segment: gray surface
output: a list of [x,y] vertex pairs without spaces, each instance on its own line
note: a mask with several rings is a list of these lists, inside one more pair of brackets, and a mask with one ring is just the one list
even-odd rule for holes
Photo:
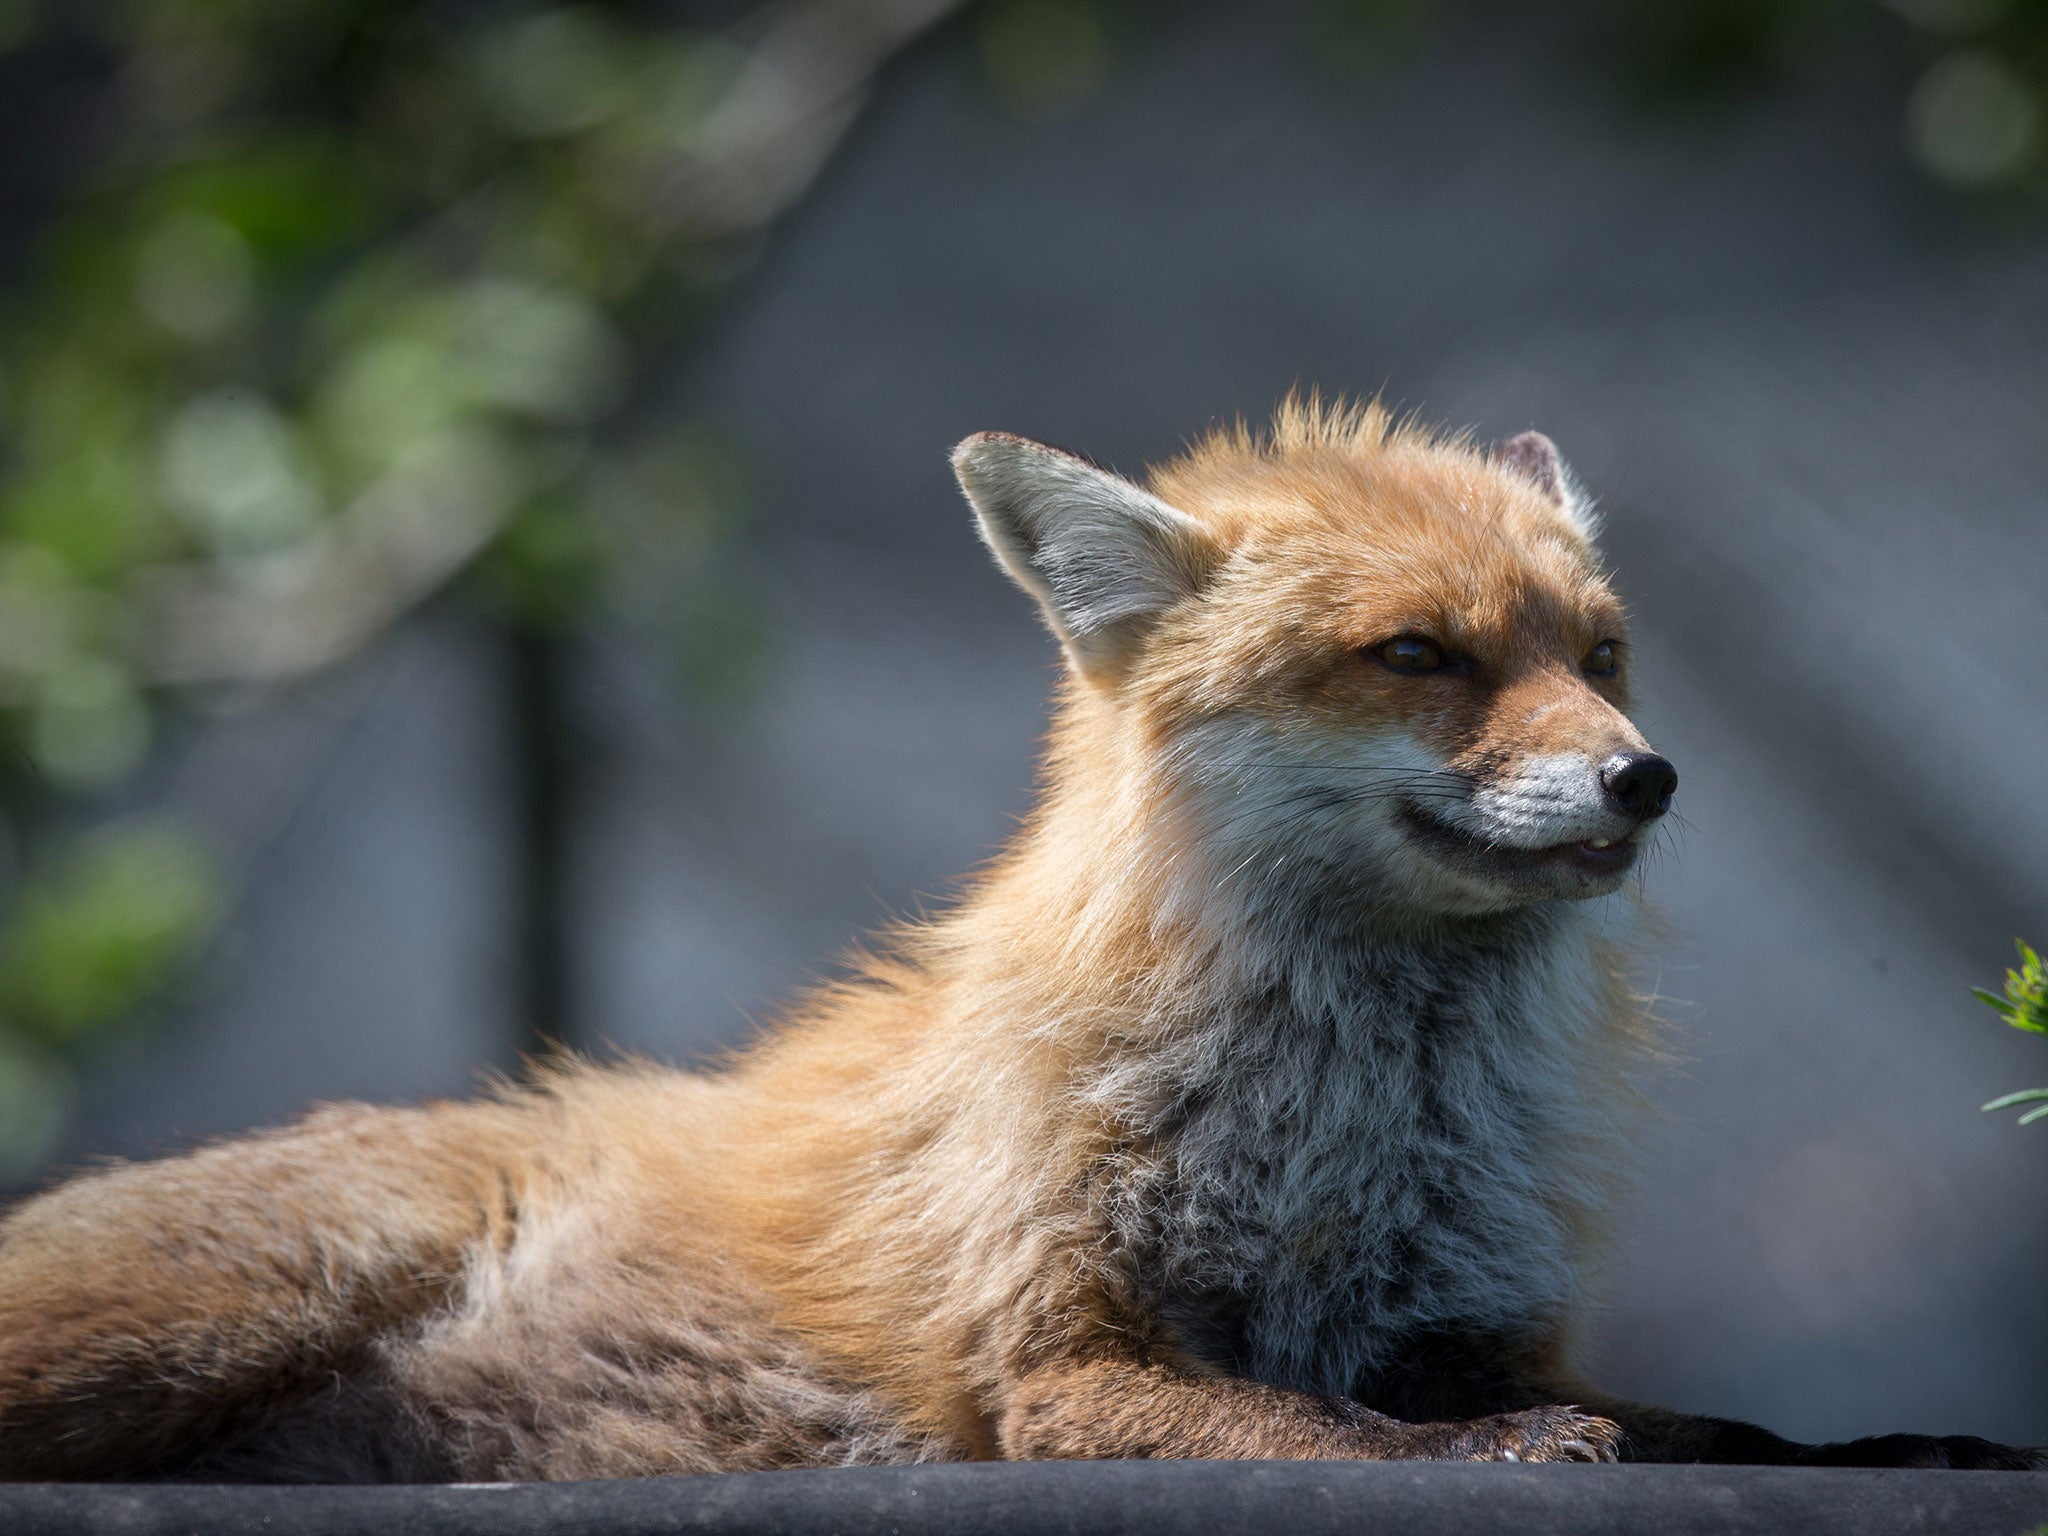
[[402,1531],[409,1536],[642,1536],[685,1532],[857,1536],[1054,1536],[1142,1536],[1176,1531],[1211,1536],[1353,1533],[1357,1536],[1638,1536],[1646,1530],[1676,1536],[2023,1536],[2048,1516],[2048,1474],[1679,1467],[1561,1467],[1386,1463],[1096,1462],[858,1469],[598,1483],[397,1488],[233,1488],[0,1486],[0,1522],[14,1536],[185,1536],[200,1529],[212,1536],[377,1536]]
[[[977,547],[943,468],[946,446],[979,427],[1034,432],[1131,467],[1211,418],[1261,413],[1295,380],[1372,389],[1493,437],[1541,425],[1608,504],[1617,579],[1639,613],[1650,737],[1679,764],[1686,827],[1652,880],[1682,933],[1660,973],[1677,1051],[1595,1342],[1613,1388],[1818,1439],[1902,1429],[2048,1441],[2047,1136],[1975,1112],[1986,1097],[2048,1078],[2039,1044],[2004,1030],[1965,991],[1997,976],[2013,932],[2047,939],[2048,587],[2048,240],[1964,232],[1894,161],[1895,90],[1852,71],[1709,129],[1661,130],[1615,115],[1542,37],[1488,29],[1451,36],[1399,73],[1317,84],[1285,33],[1221,5],[1163,27],[1099,100],[1048,128],[1006,122],[968,93],[947,39],[907,61],[837,170],[657,409],[715,418],[739,434],[763,468],[753,567],[781,652],[766,695],[740,719],[694,716],[666,683],[659,654],[620,639],[583,659],[579,981],[591,1032],[684,1059],[731,1038],[879,916],[945,892],[1023,806],[1052,650]],[[137,1149],[281,1115],[312,1095],[406,1096],[460,1085],[467,1061],[501,1058],[504,732],[481,700],[496,662],[446,618],[400,638],[390,674],[276,846],[196,1019],[97,1083],[65,1153]]]

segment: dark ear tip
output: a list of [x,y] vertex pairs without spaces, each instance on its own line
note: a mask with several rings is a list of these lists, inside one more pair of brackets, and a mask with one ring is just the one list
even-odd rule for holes
[[1552,439],[1540,431],[1529,430],[1506,440],[1500,445],[1499,452],[1502,458],[1519,466],[1534,462],[1556,462],[1559,457],[1558,449]]
[[987,458],[990,454],[1030,446],[1030,440],[1013,433],[997,431],[984,431],[975,433],[961,440],[954,448],[950,456],[951,462],[956,471],[963,470]]
[[1562,460],[1555,443],[1545,434],[1534,430],[1521,433],[1503,442],[1497,451],[1500,461],[1519,472],[1540,486],[1555,493],[1561,489],[1562,475]]
[[951,462],[957,474],[1006,462],[1013,463],[1028,459],[1061,459],[1095,467],[1085,456],[1060,447],[1018,434],[1002,431],[983,431],[971,435],[959,442],[952,451]]

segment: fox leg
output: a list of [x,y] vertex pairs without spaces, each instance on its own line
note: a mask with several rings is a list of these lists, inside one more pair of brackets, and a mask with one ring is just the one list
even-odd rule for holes
[[437,1304],[459,1280],[465,1251],[510,1222],[518,1185],[512,1106],[485,1104],[402,1110],[334,1106],[291,1127],[158,1162],[121,1166],[75,1179],[22,1205],[0,1220],[0,1478],[66,1479],[141,1476],[173,1470],[348,1370],[378,1334]]
[[1748,1423],[1645,1406],[1585,1388],[1571,1388],[1572,1400],[1618,1423],[1624,1432],[1618,1450],[1625,1461],[1857,1467],[1937,1467],[2025,1470],[2045,1465],[2041,1451],[2010,1447],[1974,1437],[1895,1434],[1821,1444],[1795,1442]]
[[1140,1362],[1097,1359],[1036,1368],[1012,1385],[1002,1406],[999,1447],[1010,1459],[1107,1458],[1416,1459],[1561,1461],[1610,1461],[1620,1432],[1613,1423],[1567,1407],[1551,1406],[1457,1422],[1409,1424],[1352,1402],[1274,1387],[1244,1378],[1189,1373]]

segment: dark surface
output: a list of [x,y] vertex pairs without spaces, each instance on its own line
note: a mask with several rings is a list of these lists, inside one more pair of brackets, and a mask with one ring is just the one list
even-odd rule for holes
[[1766,1532],[2020,1536],[2048,1520],[2048,1474],[1692,1467],[1552,1467],[1439,1464],[1122,1462],[919,1467],[567,1484],[349,1488],[160,1487],[28,1485],[0,1489],[0,1528],[15,1536],[104,1531],[129,1536],[279,1536],[283,1533],[504,1533],[586,1533],[747,1532],[976,1536],[980,1532],[1030,1533],[1405,1533],[1513,1532],[1518,1536],[1655,1532],[1665,1536]]

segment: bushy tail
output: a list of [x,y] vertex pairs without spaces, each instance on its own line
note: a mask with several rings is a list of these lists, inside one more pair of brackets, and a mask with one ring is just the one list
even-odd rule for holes
[[146,1477],[176,1471],[361,1361],[379,1334],[437,1305],[460,1280],[467,1251],[508,1234],[534,1140],[515,1133],[541,1106],[529,1101],[387,1109],[330,1106],[287,1128],[159,1162],[119,1166],[78,1178],[19,1207],[0,1222],[0,1478],[49,1480]]

